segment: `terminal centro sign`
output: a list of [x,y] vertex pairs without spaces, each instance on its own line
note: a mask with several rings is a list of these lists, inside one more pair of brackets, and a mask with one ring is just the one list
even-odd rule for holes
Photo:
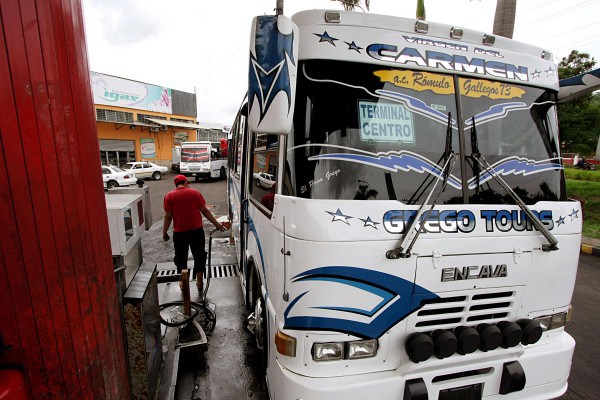
[[91,81],[95,104],[137,109],[163,113],[172,114],[172,110],[171,89],[102,74],[93,72],[91,74]]
[[361,140],[365,141],[380,142],[390,142],[415,143],[412,113],[408,108],[401,104],[365,101],[359,101],[358,108],[360,124]]

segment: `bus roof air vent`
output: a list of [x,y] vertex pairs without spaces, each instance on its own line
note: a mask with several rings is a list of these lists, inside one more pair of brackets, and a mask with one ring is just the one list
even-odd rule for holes
[[548,60],[552,60],[552,53],[548,51],[544,50],[543,52],[542,50],[542,58]]
[[330,23],[340,23],[341,21],[341,12],[327,11],[325,13],[325,22]]
[[493,46],[495,43],[495,36],[493,35],[484,34],[482,42],[485,45]]
[[429,26],[428,22],[420,20],[417,20],[415,24],[415,32],[418,33],[426,34],[428,32]]
[[450,37],[457,40],[461,40],[463,36],[463,29],[461,28],[456,27],[452,27],[450,31]]

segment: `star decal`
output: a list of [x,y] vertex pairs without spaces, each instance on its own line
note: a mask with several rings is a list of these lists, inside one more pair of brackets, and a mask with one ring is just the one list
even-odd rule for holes
[[334,40],[339,40],[339,39],[332,37],[331,37],[325,30],[323,34],[319,34],[315,33],[313,34],[317,36],[320,38],[319,42],[327,42],[335,46]]
[[542,71],[538,71],[537,68],[535,71],[531,73],[533,79],[534,78],[540,78],[541,76]]
[[565,224],[565,217],[560,216],[558,220],[556,220],[556,221],[558,225],[556,226],[559,226],[563,224]]
[[554,68],[550,67],[549,69],[545,71],[547,74],[547,76],[555,75],[554,74],[555,71]]
[[359,53],[360,53],[360,50],[364,48],[357,46],[353,40],[351,43],[345,42],[349,47],[348,46],[348,50],[354,50]]
[[572,221],[576,218],[578,218],[578,214],[579,210],[572,209],[574,210],[569,214],[567,215],[571,217],[571,221]]
[[376,225],[380,224],[380,223],[372,221],[369,216],[367,219],[358,218],[364,223],[364,227],[372,227],[375,229],[377,229]]
[[333,216],[333,218],[331,222],[341,221],[349,225],[348,219],[354,218],[353,217],[346,215],[345,215],[341,212],[339,208],[338,208],[336,212],[334,213],[335,212],[325,211],[329,214]]

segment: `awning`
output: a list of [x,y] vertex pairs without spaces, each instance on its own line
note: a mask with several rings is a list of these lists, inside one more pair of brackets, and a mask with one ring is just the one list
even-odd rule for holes
[[169,126],[187,129],[192,129],[196,130],[200,129],[200,126],[196,124],[188,123],[177,121],[171,121],[158,119],[146,118],[146,120],[163,126]]
[[[154,125],[148,124],[141,122],[135,121],[135,122],[128,124],[131,125],[146,127],[154,127]],[[126,123],[125,125],[127,125]]]

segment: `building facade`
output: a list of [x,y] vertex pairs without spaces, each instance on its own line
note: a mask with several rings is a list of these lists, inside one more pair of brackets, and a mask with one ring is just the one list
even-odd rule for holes
[[227,131],[222,126],[197,122],[197,111],[196,94],[94,72],[91,72],[91,81],[93,92],[101,159],[103,164],[122,165],[131,161],[150,161],[161,165],[170,166],[172,162],[172,151],[174,147],[185,141],[209,140],[218,142],[220,138],[227,138]]

